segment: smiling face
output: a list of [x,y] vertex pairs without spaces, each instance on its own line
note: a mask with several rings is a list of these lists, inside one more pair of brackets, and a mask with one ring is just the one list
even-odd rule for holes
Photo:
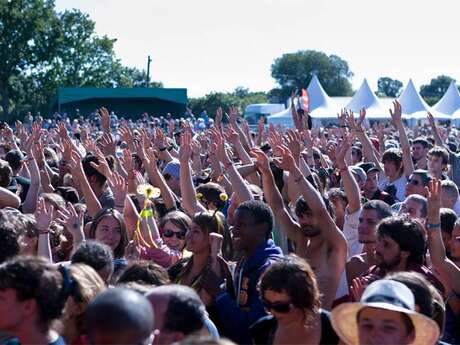
[[242,251],[248,253],[257,247],[266,237],[267,225],[262,223],[263,224],[257,224],[252,213],[248,210],[244,209],[237,209],[235,212],[233,222],[233,226],[231,229],[231,233],[233,245],[236,251]]
[[96,228],[95,233],[95,240],[107,245],[114,251],[120,243],[122,235],[121,234],[121,227],[117,219],[110,215],[106,215],[99,222]]
[[413,158],[417,161],[421,159],[426,157],[428,150],[428,148],[424,148],[424,146],[423,145],[419,143],[416,143],[412,145],[412,154]]
[[182,251],[185,246],[185,240],[186,232],[178,226],[171,222],[172,221],[167,221],[164,226],[162,230],[162,240],[168,247],[172,249]]
[[365,308],[359,313],[358,324],[359,344],[384,344],[388,345],[393,344],[409,344],[414,341],[415,333],[412,328],[408,327],[408,323],[404,319],[404,315],[399,312],[377,308]]

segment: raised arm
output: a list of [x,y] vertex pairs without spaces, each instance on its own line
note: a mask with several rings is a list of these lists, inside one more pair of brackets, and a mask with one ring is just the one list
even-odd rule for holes
[[7,189],[3,187],[0,187],[0,208],[9,207],[15,208],[19,208],[21,201],[20,197]]
[[402,108],[400,103],[396,99],[393,103],[394,110],[389,110],[394,123],[399,133],[399,138],[401,145],[403,156],[404,173],[406,177],[410,176],[414,170],[414,166],[411,155],[411,150],[405,129],[403,124],[401,114],[402,116]]
[[242,177],[229,157],[226,150],[224,139],[218,132],[216,136],[216,142],[212,144],[217,146],[217,156],[219,160],[222,164],[228,176],[232,186],[234,194],[235,192],[240,203],[248,200],[252,200],[253,196],[247,185]]
[[37,204],[35,215],[36,224],[39,234],[38,242],[37,255],[45,258],[52,262],[52,256],[50,240],[50,226],[53,216],[54,207],[51,205],[46,203],[44,199],[40,198]]
[[76,178],[80,185],[87,205],[89,216],[93,217],[102,209],[101,205],[99,201],[95,195],[87,179],[82,166],[81,158],[77,152],[73,150],[70,162],[69,162],[72,174]]
[[39,169],[35,158],[32,150],[29,150],[26,162],[27,166],[30,173],[30,177],[31,183],[27,193],[26,198],[23,204],[22,211],[25,213],[33,213],[36,208],[38,197],[41,184],[41,179]]
[[275,162],[282,168],[289,171],[293,176],[303,197],[311,210],[311,211],[318,221],[318,226],[321,230],[323,236],[328,243],[329,247],[346,255],[347,247],[346,241],[343,234],[337,227],[329,213],[320,194],[302,174],[290,152],[286,147],[282,146],[277,148],[281,155],[281,159],[277,158]]
[[460,268],[446,256],[446,253],[441,234],[441,228],[440,211],[442,194],[441,181],[439,180],[430,180],[428,189],[426,186],[426,189],[428,202],[427,211],[427,221],[426,228],[428,236],[428,247],[432,264],[436,270],[443,272],[448,279],[451,286],[455,293],[460,294]]
[[253,148],[251,151],[251,155],[256,158],[256,165],[259,171],[262,175],[262,180],[264,195],[275,216],[275,218],[281,229],[292,241],[297,242],[300,234],[300,227],[291,217],[285,207],[282,196],[276,186],[273,174],[270,168],[268,158],[263,151],[257,148]]
[[349,169],[345,160],[345,156],[350,147],[350,143],[347,136],[342,143],[339,151],[336,156],[336,165],[340,172],[342,179],[344,190],[348,200],[348,209],[349,215],[357,211],[361,208],[361,199],[360,190],[358,185],[355,179]]
[[191,133],[187,131],[181,134],[181,142],[179,154],[180,166],[180,187],[182,199],[182,205],[189,215],[193,217],[198,212],[206,211],[206,209],[197,201],[195,189],[193,183],[192,175],[190,166],[191,148],[190,146],[191,142]]
[[436,126],[435,120],[433,116],[429,111],[427,114],[428,121],[430,125],[436,145],[439,146],[443,147],[445,146],[443,141]]

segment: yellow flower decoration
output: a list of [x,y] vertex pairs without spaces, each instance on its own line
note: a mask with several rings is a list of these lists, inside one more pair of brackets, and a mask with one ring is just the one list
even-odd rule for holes
[[228,200],[228,195],[225,193],[221,193],[219,196],[220,200],[224,202]]
[[152,199],[160,197],[161,193],[160,189],[152,186],[153,185],[147,184],[142,184],[137,187],[137,193],[141,195],[143,195],[148,199]]
[[198,201],[199,200],[202,201],[204,197],[205,196],[201,193],[196,193],[196,197]]

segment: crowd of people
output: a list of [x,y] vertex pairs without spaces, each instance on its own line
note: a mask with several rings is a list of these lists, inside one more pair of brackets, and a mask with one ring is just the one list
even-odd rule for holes
[[392,122],[369,124],[364,108],[358,116],[344,109],[338,116],[338,125],[311,129],[308,115],[291,108],[295,129],[267,126],[261,121],[253,132],[234,106],[225,112],[219,107],[214,119],[178,119],[143,116],[138,120],[123,120],[104,108],[87,117],[41,119],[28,115],[23,123],[1,124],[0,155],[0,344],[389,344],[460,344],[460,130],[450,126],[439,126],[429,113],[426,124],[410,128],[403,123],[401,106],[396,100],[391,111]]

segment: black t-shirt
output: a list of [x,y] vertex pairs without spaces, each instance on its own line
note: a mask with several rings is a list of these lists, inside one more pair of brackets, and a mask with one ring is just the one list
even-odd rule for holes
[[[273,344],[274,336],[277,329],[277,321],[275,317],[270,315],[260,319],[250,327],[250,332],[253,339],[253,343],[257,345],[267,344],[268,345]],[[335,345],[339,343],[339,339],[333,328],[330,319],[330,314],[327,310],[320,309],[321,321],[321,334],[320,345]]]

